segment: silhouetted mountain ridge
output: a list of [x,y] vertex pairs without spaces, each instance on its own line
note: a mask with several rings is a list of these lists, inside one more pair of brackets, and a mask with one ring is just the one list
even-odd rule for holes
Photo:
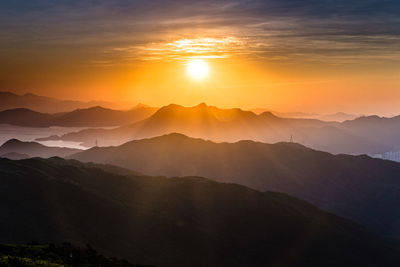
[[323,209],[349,218],[378,232],[388,236],[400,238],[400,227],[396,222],[400,220],[400,212],[396,207],[400,205],[400,196],[395,193],[400,184],[399,176],[400,170],[400,164],[393,162],[374,159],[367,156],[334,155],[324,152],[317,151],[295,143],[286,143],[268,144],[251,141],[242,141],[234,143],[216,143],[199,139],[190,138],[181,134],[171,134],[159,137],[132,141],[117,147],[101,147],[93,148],[71,156],[71,158],[86,162],[108,163],[152,175],[181,176],[200,176],[210,178],[220,182],[238,183],[262,191],[270,190],[287,193],[306,200]]
[[118,105],[108,102],[104,101],[94,101],[84,102],[72,100],[64,100],[43,96],[36,95],[31,93],[27,93],[23,95],[20,95],[5,91],[0,91],[0,111],[5,110],[19,108],[25,108],[35,110],[40,112],[47,113],[68,112],[78,108],[87,108],[93,106],[105,106],[109,108],[114,108]]
[[[40,157],[47,158],[56,156],[63,157],[69,156],[78,152],[83,151],[79,149],[68,148],[62,147],[51,147],[45,146],[36,142],[26,142],[15,139],[11,139],[6,142],[0,146],[0,156],[10,157],[9,153],[13,153],[17,153],[21,155],[26,155],[29,157]],[[16,155],[14,154],[14,158]]]
[[110,130],[98,129],[99,130],[89,129],[78,132],[66,134],[60,137],[61,140],[82,142],[87,145],[92,144],[94,139],[99,139],[102,145],[118,145],[131,140],[158,136],[170,133],[176,132],[195,137],[221,142],[225,141],[232,142],[245,139],[268,142],[275,142],[289,140],[292,134],[301,133],[312,127],[318,128],[327,125],[332,125],[332,123],[309,119],[286,119],[280,118],[268,113],[257,115],[250,111],[245,111],[237,108],[231,109],[222,109],[204,104],[191,107],[184,107],[176,104],[172,104],[161,108],[150,117],[140,122]]
[[99,106],[89,107],[91,108],[78,109],[68,112],[52,114],[42,113],[24,108],[20,108],[2,111],[0,111],[0,123],[22,126],[41,127],[57,126],[70,127],[95,127],[118,126],[133,123],[147,118],[154,113],[158,109],[142,105],[126,111],[110,109]]
[[88,129],[70,133],[60,136],[53,136],[40,140],[59,140],[80,142],[87,146],[92,146],[97,139],[101,146],[114,145],[120,145],[131,140],[153,137],[175,132],[191,136],[219,142],[234,142],[245,139],[271,143],[293,140],[309,147],[337,154],[341,153],[350,154],[378,154],[390,151],[400,150],[400,125],[397,118],[381,118],[377,116],[362,117],[351,121],[340,122],[330,122],[313,119],[287,118],[279,117],[270,112],[265,112],[258,115],[250,111],[246,111],[238,108],[224,109],[202,103],[191,108],[173,104],[158,109],[140,106],[128,111],[113,110],[96,107],[85,109],[79,109],[72,112],[53,114],[50,119],[47,113],[30,114],[26,109],[21,115],[21,111],[6,111],[0,114],[0,123],[9,123],[18,125],[39,126],[43,127],[52,125],[59,126],[95,127],[120,126],[114,129]]
[[0,209],[0,242],[17,243],[35,240],[42,242],[53,242],[68,241],[78,245],[89,243],[106,255],[122,257],[138,262],[163,266],[321,266],[328,262],[330,266],[395,266],[400,260],[396,249],[388,242],[368,232],[358,225],[344,219],[322,211],[307,203],[284,194],[269,192],[263,193],[234,184],[222,184],[198,177],[172,178],[112,174],[97,166],[93,167],[74,161],[67,161],[59,158],[43,159],[36,158],[18,161],[0,159]]

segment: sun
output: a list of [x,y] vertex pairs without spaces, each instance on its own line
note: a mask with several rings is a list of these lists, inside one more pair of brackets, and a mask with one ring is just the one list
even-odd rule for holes
[[192,59],[194,60],[190,60],[187,64],[187,73],[189,76],[191,78],[198,81],[202,80],[208,76],[209,74],[209,67],[208,63],[204,60],[200,59]]

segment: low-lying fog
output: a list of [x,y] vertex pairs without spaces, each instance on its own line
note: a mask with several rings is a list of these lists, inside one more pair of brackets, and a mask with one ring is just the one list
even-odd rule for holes
[[0,124],[0,145],[1,145],[8,140],[14,138],[23,141],[35,141],[44,145],[49,146],[53,146],[75,148],[82,149],[86,149],[89,147],[82,146],[80,142],[66,141],[36,141],[35,138],[47,137],[53,135],[61,135],[67,133],[77,131],[88,128],[78,127],[23,127],[4,124]]

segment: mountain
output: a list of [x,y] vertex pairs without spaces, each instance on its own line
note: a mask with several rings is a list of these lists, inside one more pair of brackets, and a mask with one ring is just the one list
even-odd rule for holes
[[295,143],[286,143],[268,144],[251,141],[242,141],[235,143],[218,143],[190,138],[180,134],[172,134],[149,139],[132,141],[117,147],[97,147],[72,155],[71,158],[86,162],[107,163],[134,170],[151,175],[180,176],[200,176],[209,178],[219,182],[238,183],[262,191],[274,191],[283,192],[308,201],[320,208],[351,219],[381,234],[400,239],[400,210],[396,207],[400,206],[400,197],[397,193],[400,187],[400,164],[364,156],[334,155],[324,152],[316,151]]
[[276,142],[284,140],[290,140],[290,135],[296,135],[297,138],[306,140],[307,133],[312,129],[337,125],[333,122],[326,122],[310,119],[288,119],[278,117],[269,112],[265,112],[261,114],[257,115],[252,112],[239,109],[220,109],[203,103],[196,106],[188,107],[172,104],[161,108],[148,118],[142,121],[132,124],[109,130],[101,129],[89,129],[67,134],[60,137],[61,140],[82,142],[87,145],[92,144],[94,139],[98,139],[102,145],[118,145],[131,140],[152,137],[175,132],[181,133],[191,136],[220,142],[225,141],[231,142],[246,139],[268,142]]
[[364,138],[390,146],[390,148],[381,152],[394,151],[400,150],[400,116],[390,117],[392,118],[380,117],[375,115],[373,116],[365,116],[358,118],[354,120],[346,121],[341,124],[341,129],[342,129],[353,134],[356,134],[364,137]]
[[350,114],[342,112],[339,112],[331,114],[319,114],[315,113],[297,112],[284,112],[270,111],[269,109],[261,108],[260,108],[251,109],[251,111],[257,114],[260,114],[264,112],[270,112],[277,116],[284,118],[299,118],[318,119],[323,121],[327,121],[342,122],[348,120],[352,120],[357,118],[361,116],[360,115]]
[[353,120],[359,117],[360,117],[360,115],[350,114],[342,112],[336,112],[338,113],[330,114],[320,115],[318,118],[325,121],[334,121],[341,122],[349,120]]
[[157,108],[150,107],[143,105],[139,105],[127,111],[107,109],[99,106],[83,109],[79,109],[62,115],[57,117],[51,124],[56,126],[73,127],[93,127],[116,126],[124,125],[133,123],[147,118],[156,112]]
[[27,154],[23,154],[15,152],[7,152],[9,153],[1,154],[0,153],[0,157],[14,160],[17,160],[29,158],[31,157]]
[[98,106],[84,109],[79,109],[69,112],[52,114],[42,113],[23,108],[12,109],[10,110],[0,111],[0,123],[20,126],[41,127],[57,126],[70,127],[97,127],[118,126],[132,123],[143,120],[153,114],[158,109],[142,105],[138,105],[137,107],[126,111],[109,109]]
[[300,112],[283,112],[273,111],[269,109],[263,108],[255,108],[250,110],[256,114],[260,114],[266,112],[270,112],[275,115],[284,118],[303,118],[314,119],[318,118],[319,114],[314,113]]
[[[340,128],[340,123],[334,122],[328,122],[312,119],[281,118],[269,112],[264,112],[258,115],[252,112],[239,109],[221,109],[203,104],[191,107],[185,107],[172,104],[161,108],[150,117],[142,121],[112,129],[87,129],[58,136],[59,140],[80,142],[84,145],[91,146],[97,139],[101,146],[120,145],[131,140],[154,137],[175,132],[198,138],[220,142],[234,142],[242,140],[251,140],[272,143],[293,140],[306,146],[316,149],[334,153],[360,154],[369,153],[375,154],[390,150],[391,146],[376,140],[371,140],[361,135],[363,133],[356,133]],[[53,136],[48,139],[58,138]]]
[[400,261],[398,251],[389,243],[350,221],[322,211],[305,202],[281,193],[259,192],[239,185],[217,183],[200,177],[171,178],[116,174],[107,172],[100,166],[95,167],[74,161],[67,161],[59,158],[45,159],[36,158],[18,161],[0,159],[0,243],[19,243],[32,240],[55,243],[65,241],[78,245],[89,243],[105,255],[121,257],[132,261],[161,266],[397,266]]
[[58,147],[50,147],[34,142],[25,142],[15,139],[11,139],[6,142],[0,146],[0,157],[15,159],[20,159],[28,157],[38,157],[47,158],[57,156],[61,157],[65,157],[76,153],[82,151],[82,150],[70,148]]
[[0,111],[0,124],[7,124],[20,126],[35,127],[44,127],[49,126],[49,121],[53,120],[55,116],[50,114],[43,113],[24,108],[17,108],[13,109]]
[[69,100],[62,100],[54,98],[42,96],[37,95],[29,93],[22,95],[18,95],[10,92],[4,91],[0,91],[0,111],[10,109],[20,108],[24,108],[38,111],[44,113],[49,113],[68,112],[80,108],[88,108],[94,106],[104,106],[110,108],[116,108],[117,105],[109,102],[101,101],[95,101],[85,102]]

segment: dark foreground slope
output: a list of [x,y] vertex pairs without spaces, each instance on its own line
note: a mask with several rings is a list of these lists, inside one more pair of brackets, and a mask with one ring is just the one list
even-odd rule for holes
[[121,260],[114,258],[109,258],[100,254],[90,246],[83,248],[75,247],[69,243],[55,244],[46,244],[44,245],[40,244],[30,243],[26,245],[11,245],[13,244],[0,245],[0,266],[21,267],[30,267],[34,266],[49,267],[76,266],[83,266],[87,267],[92,266],[115,267],[139,267],[144,265],[134,265],[125,260]]
[[78,160],[112,164],[127,168],[151,175],[182,176],[200,176],[210,178],[220,182],[231,182],[241,184],[262,191],[273,191],[284,192],[302,199],[306,200],[323,209],[351,219],[380,233],[392,237],[400,238],[400,197],[398,193],[400,186],[400,164],[393,162],[370,158],[366,156],[335,155],[310,149],[298,144],[288,143],[267,144],[250,141],[243,141],[235,143],[217,143],[191,138],[178,134],[172,134],[155,138],[133,141],[118,147],[98,148],[90,149],[72,156]]
[[54,159],[30,159],[15,161],[0,158],[0,242],[25,242],[31,240],[46,242],[70,241],[79,245],[89,243],[105,254],[131,259],[135,262],[165,266],[396,266],[400,261],[392,246],[352,222],[322,211],[307,203],[281,193],[263,193],[234,184],[221,184],[202,178],[191,177],[181,178],[161,178],[107,173],[101,166],[87,165],[77,162]]

